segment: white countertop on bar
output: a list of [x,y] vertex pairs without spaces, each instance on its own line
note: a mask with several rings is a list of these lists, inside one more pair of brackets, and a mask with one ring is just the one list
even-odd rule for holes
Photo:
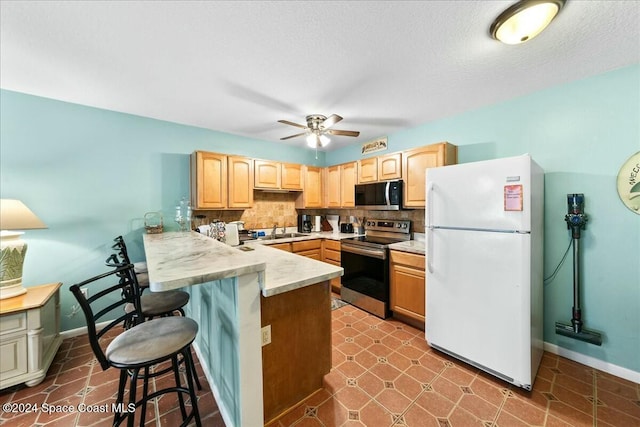
[[150,290],[155,291],[163,291],[251,273],[264,272],[261,282],[261,292],[266,297],[278,294],[343,275],[343,268],[269,247],[260,243],[242,245],[255,249],[245,252],[236,247],[232,247],[196,232],[169,232],[156,234],[147,234],[143,236],[149,274]]

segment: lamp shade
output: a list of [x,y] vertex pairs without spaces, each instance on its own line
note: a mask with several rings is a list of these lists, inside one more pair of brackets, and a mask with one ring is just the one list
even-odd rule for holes
[[0,230],[16,230],[39,229],[48,228],[30,209],[19,200],[13,199],[0,199]]

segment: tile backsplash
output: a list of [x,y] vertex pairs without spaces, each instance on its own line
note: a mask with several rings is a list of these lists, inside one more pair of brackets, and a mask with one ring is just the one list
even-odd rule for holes
[[255,191],[253,208],[244,210],[195,211],[193,215],[205,215],[207,223],[217,219],[227,222],[239,220],[244,221],[246,229],[268,229],[277,223],[279,227],[297,227],[297,214],[324,215],[340,215],[341,222],[347,222],[351,215],[359,218],[408,220],[412,221],[412,232],[425,233],[424,220],[424,209],[418,209],[395,211],[377,211],[354,209],[304,209],[296,210],[295,203],[299,193],[274,193]]
[[252,208],[243,210],[195,211],[193,215],[206,215],[208,223],[216,219],[227,222],[239,220],[244,221],[246,229],[261,229],[270,228],[277,223],[279,227],[293,227],[297,226],[297,217],[298,213],[295,208],[295,203],[296,199],[300,193],[293,192],[287,193],[274,193],[259,191],[254,191],[254,203]]

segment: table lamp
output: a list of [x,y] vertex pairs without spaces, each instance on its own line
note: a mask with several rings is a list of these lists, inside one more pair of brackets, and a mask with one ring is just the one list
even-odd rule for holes
[[43,229],[47,227],[32,211],[19,200],[11,199],[0,199],[0,296],[0,300],[17,296],[26,293],[26,289],[22,285],[22,279],[23,265],[27,247],[26,243],[21,238],[23,232],[12,230]]

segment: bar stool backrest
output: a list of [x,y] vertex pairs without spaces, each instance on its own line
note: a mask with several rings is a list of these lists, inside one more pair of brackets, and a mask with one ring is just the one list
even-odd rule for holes
[[[101,343],[101,338],[112,329],[118,326],[135,325],[144,321],[140,308],[140,292],[135,275],[132,264],[123,264],[108,272],[93,277],[71,286],[70,290],[78,302],[86,318],[89,341],[92,349],[103,370],[105,370],[110,366],[104,352],[103,345],[106,349],[106,344]],[[81,289],[86,287],[90,289],[90,297],[86,299]],[[133,304],[134,309],[128,312],[123,309],[127,303]],[[96,325],[105,321],[109,323],[98,331]]]

